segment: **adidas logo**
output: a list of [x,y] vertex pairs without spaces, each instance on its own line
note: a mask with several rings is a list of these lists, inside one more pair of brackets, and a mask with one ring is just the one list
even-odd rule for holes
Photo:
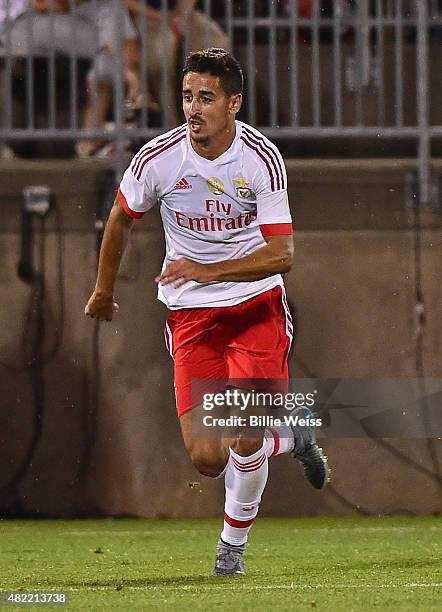
[[192,185],[184,178],[180,178],[182,179],[175,185],[174,189],[192,189]]

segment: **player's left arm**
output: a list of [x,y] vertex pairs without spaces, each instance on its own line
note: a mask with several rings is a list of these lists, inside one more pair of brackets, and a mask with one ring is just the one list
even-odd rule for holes
[[293,235],[274,235],[265,237],[266,244],[249,255],[236,259],[222,261],[215,263],[203,264],[184,258],[168,264],[156,281],[162,284],[174,283],[177,288],[190,280],[202,283],[215,282],[244,282],[260,280],[278,273],[288,272],[291,268],[294,254]]

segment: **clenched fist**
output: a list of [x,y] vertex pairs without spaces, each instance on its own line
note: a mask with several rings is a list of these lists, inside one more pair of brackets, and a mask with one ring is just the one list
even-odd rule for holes
[[101,321],[111,321],[114,313],[118,312],[119,308],[118,304],[114,301],[113,296],[105,296],[94,291],[87,304],[84,311],[86,315]]

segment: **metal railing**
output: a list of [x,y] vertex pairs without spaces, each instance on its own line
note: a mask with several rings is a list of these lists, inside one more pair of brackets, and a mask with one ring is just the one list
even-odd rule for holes
[[[260,128],[270,137],[280,139],[321,138],[339,138],[414,139],[419,147],[417,155],[421,202],[428,203],[430,199],[430,154],[432,138],[442,135],[442,87],[430,70],[430,45],[442,50],[442,8],[440,0],[315,0],[306,3],[301,0],[249,0],[214,2],[203,0],[199,6],[209,19],[214,15],[225,34],[226,41],[243,64],[246,76],[246,108],[242,118]],[[171,38],[171,24],[167,9],[167,0],[161,0],[161,19],[149,24],[150,17],[137,17],[141,78],[140,101],[135,125],[128,125],[123,52],[125,43],[122,28],[118,29],[113,52],[113,119],[111,132],[104,125],[87,129],[82,125],[78,79],[78,58],[82,58],[82,50],[69,54],[69,83],[63,95],[69,112],[65,124],[59,124],[57,116],[56,65],[58,51],[52,47],[45,53],[35,49],[23,56],[25,89],[22,101],[26,109],[24,122],[20,125],[14,124],[13,113],[14,68],[19,54],[12,48],[9,30],[3,30],[3,80],[1,100],[3,117],[0,127],[0,141],[59,139],[110,141],[116,145],[116,164],[121,170],[126,143],[145,140],[170,127],[179,120],[179,92],[175,90],[182,58],[194,44],[191,19],[180,38]],[[47,58],[46,120],[35,123],[34,58],[41,55]],[[154,29],[160,55],[173,57],[157,64],[152,76],[152,63],[148,48]],[[154,78],[161,113],[149,112],[147,101],[152,85],[148,80]],[[205,21],[204,36],[198,40],[202,46],[213,44],[212,31]],[[118,24],[123,22],[123,3],[119,0],[108,0],[113,3]],[[89,0],[99,14],[100,0]],[[54,15],[50,26],[53,33],[56,26]],[[69,0],[71,11],[75,10],[75,0]],[[171,40],[176,46],[174,53],[170,53]],[[73,25],[72,35],[74,40],[78,33]]]

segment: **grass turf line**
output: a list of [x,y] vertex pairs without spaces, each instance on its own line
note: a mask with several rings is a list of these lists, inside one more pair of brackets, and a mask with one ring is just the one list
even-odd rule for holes
[[[69,610],[205,610],[220,609],[238,612],[253,610],[323,610],[341,612],[376,610],[438,612],[442,609],[442,525],[440,519],[428,517],[391,517],[387,518],[320,518],[298,519],[260,518],[253,528],[245,559],[247,572],[246,577],[218,578],[211,576],[220,520],[113,520],[91,521],[0,521],[0,585],[2,589],[25,590],[68,591],[70,596]],[[27,610],[48,608],[24,606]],[[5,610],[24,609],[8,606]]]

